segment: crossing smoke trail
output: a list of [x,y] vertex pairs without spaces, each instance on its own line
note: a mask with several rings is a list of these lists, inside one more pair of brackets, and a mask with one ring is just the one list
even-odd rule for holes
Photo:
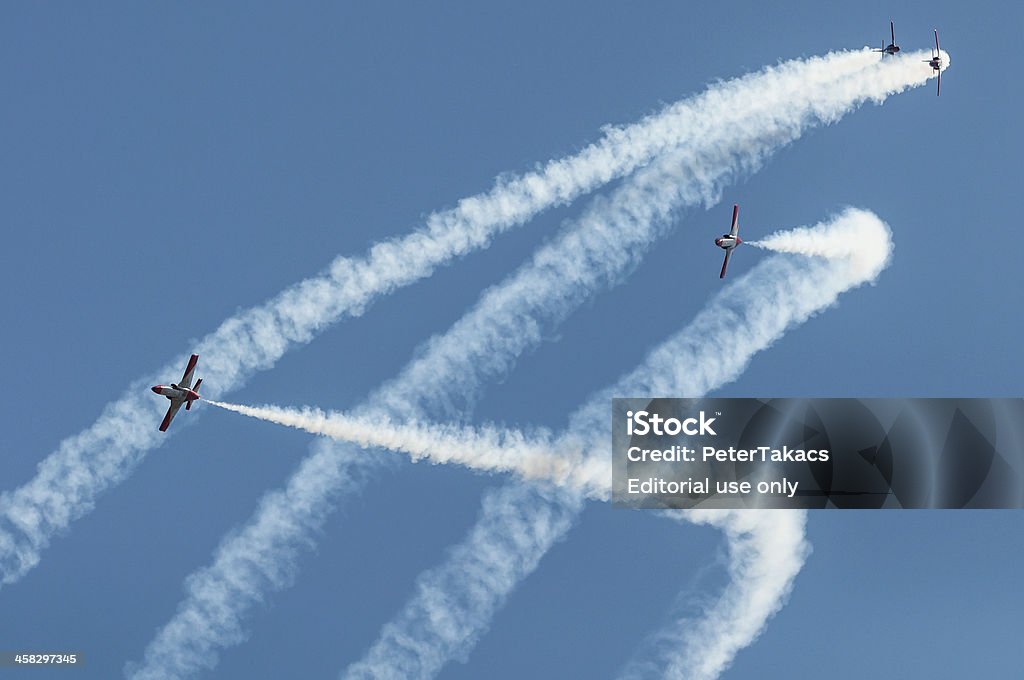
[[[802,62],[793,62],[714,88],[692,102],[699,110],[697,140],[673,159],[674,173],[664,165],[646,170],[647,183],[655,188],[683,183],[675,192],[691,202],[714,199],[718,185],[739,171],[755,169],[768,153],[796,138],[808,125],[834,121],[864,100],[883,101],[887,95],[926,80],[927,74],[896,68],[891,59],[879,66],[875,57],[859,52],[835,54]],[[360,457],[351,460],[322,446],[304,463],[282,491],[268,494],[251,522],[218,549],[214,564],[189,578],[188,595],[175,617],[146,649],[146,665],[136,677],[183,677],[216,663],[216,648],[244,640],[240,619],[245,610],[261,600],[266,589],[280,589],[288,583],[298,551],[309,544],[340,490],[356,484],[351,468],[364,463]],[[503,312],[481,327],[471,318],[460,329],[488,352],[478,352],[468,367],[488,374],[507,369],[492,364],[492,356],[507,364],[523,345],[539,341],[539,325],[518,305],[523,299],[536,304],[546,293],[533,282],[516,281],[498,290],[486,305]],[[608,267],[628,268],[632,263],[611,248],[623,235],[604,224],[607,202],[600,202],[594,216],[565,237],[570,241],[588,233],[590,247],[603,242],[611,262],[595,262],[594,257],[578,258],[578,252],[554,261],[539,254],[533,266],[545,281],[576,277],[582,282],[560,298],[546,314],[563,314],[591,287],[609,278]],[[456,383],[460,371],[448,371],[457,361],[459,342],[427,346],[433,360],[414,363],[407,371],[403,389],[381,391],[371,402],[392,409],[406,409],[433,403],[449,404],[455,391],[435,392],[430,386],[443,384],[439,374]],[[510,563],[518,570],[505,579],[489,579],[480,590],[482,602],[473,612],[496,605],[518,580],[530,572],[550,544],[548,537],[564,535],[550,523],[547,534],[532,524],[540,516],[563,518],[565,514],[538,507],[529,494],[507,493],[508,503],[519,499],[517,514],[529,518],[537,539],[503,543],[516,549],[530,548],[530,556],[512,553],[502,565],[482,564],[480,570],[506,571]],[[629,220],[651,219],[647,192],[628,182],[617,194]],[[471,625],[461,630],[455,625],[447,630],[437,654],[441,663],[457,654],[478,634]],[[504,539],[493,537],[499,523],[486,514],[475,535],[486,537],[491,549]],[[722,93],[741,81],[745,88],[726,97]],[[479,383],[480,373],[466,373]]]
[[[296,284],[265,303],[230,318],[193,348],[202,355],[208,395],[218,397],[241,385],[252,373],[270,368],[290,348],[310,341],[322,330],[346,316],[360,316],[375,299],[430,275],[439,266],[488,245],[494,236],[528,220],[549,207],[563,205],[650,162],[656,155],[695,142],[701,135],[707,108],[729,103],[754,75],[716,85],[698,98],[680,101],[629,126],[603,128],[604,136],[575,155],[552,161],[522,176],[499,178],[490,191],[460,200],[454,209],[431,214],[422,228],[406,236],[378,243],[362,258],[339,257],[321,274]],[[158,371],[132,384],[118,400],[107,405],[93,426],[61,442],[57,450],[39,463],[36,476],[18,489],[0,494],[0,585],[15,582],[36,565],[53,536],[90,510],[101,493],[125,479],[149,450],[164,440],[150,424],[162,418],[163,400],[153,400],[143,388],[176,373],[185,360],[179,357]],[[849,57],[830,65],[834,69],[858,69],[864,64]]]

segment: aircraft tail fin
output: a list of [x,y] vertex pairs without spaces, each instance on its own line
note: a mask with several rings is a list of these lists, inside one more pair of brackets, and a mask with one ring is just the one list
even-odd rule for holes
[[[193,388],[193,391],[197,393],[202,382],[202,378],[199,378]],[[193,402],[194,401],[190,400],[185,404],[186,411],[189,411]]]

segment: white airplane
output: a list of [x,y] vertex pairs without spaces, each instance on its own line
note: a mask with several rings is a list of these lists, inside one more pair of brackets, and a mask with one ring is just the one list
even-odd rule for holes
[[894,55],[900,51],[900,47],[895,44],[894,31],[894,24],[892,20],[890,21],[891,35],[891,42],[888,46],[884,46],[884,40],[882,41],[883,47],[880,49],[874,51],[881,52],[883,57],[887,54],[890,55]]
[[725,257],[720,274],[720,278],[724,278],[729,260],[732,252],[738,245],[742,244],[742,240],[738,237],[738,203],[733,209],[732,225],[729,233],[723,235],[715,240],[715,245],[725,250]]
[[180,383],[168,385],[155,385],[150,389],[155,393],[167,397],[171,402],[166,414],[159,428],[160,431],[165,432],[182,404],[186,405],[186,410],[190,410],[193,401],[201,399],[198,392],[202,379],[197,380],[193,388],[192,381],[199,355],[192,354]]
[[939,96],[941,87],[941,77],[942,63],[941,52],[939,48],[939,41],[937,33],[937,29],[934,30],[936,48],[931,59],[926,61],[938,74],[937,89],[937,96]]

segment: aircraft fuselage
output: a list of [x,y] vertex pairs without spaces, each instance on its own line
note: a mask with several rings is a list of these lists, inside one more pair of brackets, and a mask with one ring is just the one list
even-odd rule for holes
[[724,234],[715,240],[715,245],[716,245],[724,250],[730,250],[741,244],[742,240],[737,236],[733,236],[730,234]]
[[172,401],[192,401],[201,399],[200,395],[193,390],[180,387],[175,384],[170,385],[156,385],[150,389],[155,393],[166,397]]

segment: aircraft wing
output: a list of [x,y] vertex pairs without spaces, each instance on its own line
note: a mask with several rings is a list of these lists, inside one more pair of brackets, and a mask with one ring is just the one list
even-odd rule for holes
[[732,249],[725,251],[725,256],[720,274],[720,279],[725,277],[726,270],[727,266],[731,255]]
[[182,401],[172,400],[172,401],[159,428],[160,432],[166,432],[170,424],[181,405]]
[[734,207],[731,227],[730,230],[730,235],[734,237],[738,236],[738,203]]
[[192,354],[184,373],[181,381],[180,381],[179,386],[187,389],[191,388],[192,380],[199,356],[196,354]]

